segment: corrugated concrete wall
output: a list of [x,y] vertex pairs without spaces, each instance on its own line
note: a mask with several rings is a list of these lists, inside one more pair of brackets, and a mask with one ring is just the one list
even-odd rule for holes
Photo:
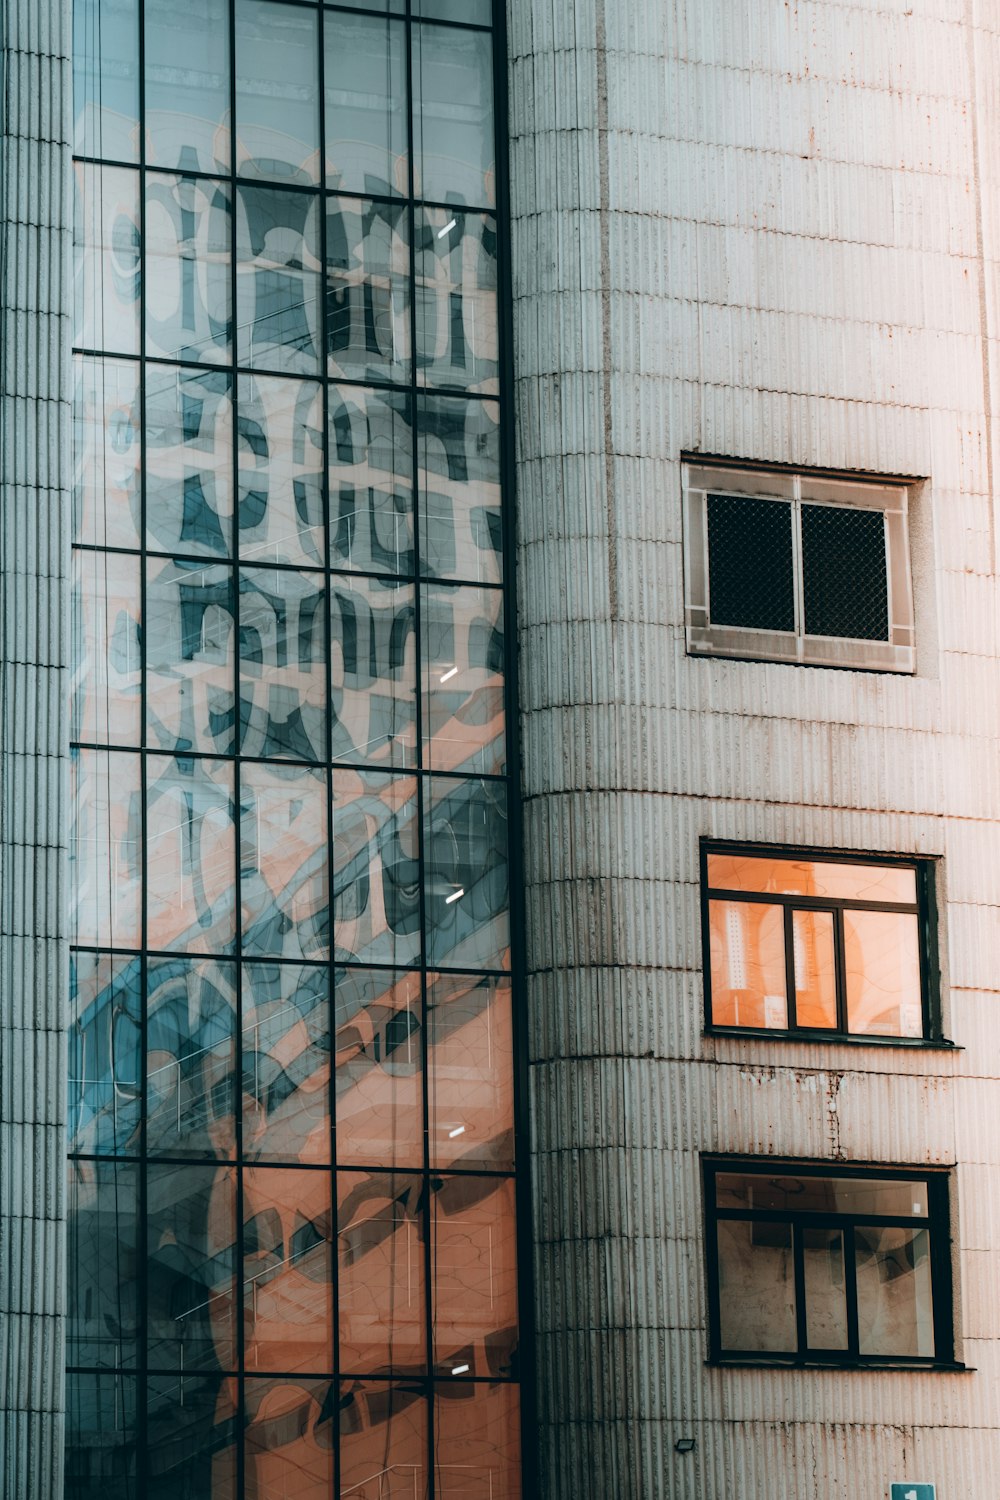
[[[886,1494],[890,1479],[937,1479],[941,1500],[994,1494],[1000,1465],[1000,700],[1000,629],[994,477],[1000,431],[1000,14],[991,0],[509,0],[520,536],[520,596],[543,1495],[644,1500],[779,1500]],[[863,1160],[957,1163],[960,1351],[976,1374],[708,1369],[698,1154],[715,1149]],[[703,1038],[697,842],[704,835],[942,855],[945,1030],[964,1050],[950,1054]],[[684,448],[751,459],[930,476],[916,503],[918,674],[915,679],[689,658],[684,654],[679,456]],[[676,1437],[696,1436],[696,1455],[675,1455]]]
[[5,1500],[59,1500],[62,1494],[64,1075],[64,1024],[68,987],[66,963],[65,798],[69,416],[68,385],[68,267],[72,217],[68,199],[69,4],[64,0],[0,0],[0,46],[2,50],[2,136],[0,140],[0,1488]]

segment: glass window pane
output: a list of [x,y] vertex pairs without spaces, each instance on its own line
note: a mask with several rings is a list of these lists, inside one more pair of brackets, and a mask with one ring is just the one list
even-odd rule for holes
[[808,1347],[813,1350],[846,1350],[848,1346],[847,1309],[843,1233],[840,1229],[806,1228],[801,1230],[803,1253]]
[[73,151],[77,155],[132,162],[138,159],[139,69],[139,0],[73,0],[73,99],[75,119]]
[[438,771],[462,771],[475,774],[502,774],[506,766],[504,616],[502,591],[437,584],[421,587],[421,609],[423,696],[423,764]]
[[916,872],[913,866],[839,863],[730,853],[710,853],[708,857],[708,885],[716,889],[814,897],[825,899],[916,904]]
[[422,1179],[419,1174],[345,1172],[338,1174],[339,1228],[338,1234],[340,1365],[345,1374],[420,1373],[426,1366],[424,1263],[425,1224]]
[[479,976],[439,974],[428,980],[428,1042],[430,1163],[432,1168],[510,1170],[513,1165],[513,1054],[511,989],[509,980]]
[[440,209],[420,209],[416,217],[416,327],[418,378],[421,385],[454,388],[485,394],[498,393],[497,252],[496,222],[492,217]]
[[854,1033],[920,1037],[923,1029],[918,917],[914,914],[844,910],[844,929],[849,1030]]
[[499,407],[490,402],[426,395],[418,398],[419,438],[419,487],[421,499],[421,569],[427,575],[491,584],[501,582],[503,537],[501,521]]
[[244,1446],[246,1495],[269,1500],[327,1500],[333,1495],[336,1438],[337,1392],[334,1382],[308,1379],[247,1379],[244,1388],[246,1419]]
[[319,84],[317,15],[310,9],[262,0],[236,0],[236,84],[237,172],[243,176],[287,182],[314,183],[319,182]]
[[469,1382],[459,1380],[438,1383],[435,1389],[435,1450],[434,1454],[435,1500],[466,1500],[469,1495],[517,1500],[521,1495],[519,1388],[509,1383]]
[[139,346],[140,246],[139,173],[132,170],[91,165],[75,163],[77,195],[74,228],[75,303],[74,344],[84,350],[136,354]]
[[790,1224],[722,1221],[717,1224],[722,1349],[737,1352],[794,1352],[797,1345],[792,1233]]
[[232,549],[233,483],[232,477],[233,423],[231,376],[220,371],[165,368],[146,365],[146,504],[147,545],[152,551],[227,557]]
[[517,1345],[516,1227],[514,1188],[512,1179],[464,1175],[431,1181],[434,1362],[439,1374],[505,1377],[512,1375]]
[[113,1375],[68,1374],[66,1378],[66,1431],[64,1500],[134,1500],[136,1488],[138,1430],[136,1420],[136,1377]]
[[429,783],[426,822],[425,883],[427,962],[447,967],[509,969],[510,955],[506,788],[499,782],[435,778]]
[[932,1358],[935,1352],[929,1230],[923,1228],[856,1228],[853,1241],[856,1263],[860,1353],[867,1355],[900,1356]]
[[333,777],[334,805],[333,850],[333,907],[335,952],[338,959],[368,963],[387,963],[406,968],[420,958],[419,848],[416,781],[409,777],[395,777],[375,772],[335,771]]
[[334,580],[331,590],[332,753],[335,760],[403,768],[416,764],[416,615],[414,586],[381,579],[344,577]]
[[165,750],[231,753],[236,745],[235,663],[236,647],[232,568],[214,563],[152,559],[148,563],[146,602],[146,698],[148,743]]
[[387,15],[402,15],[405,10],[405,0],[327,0],[327,4],[333,6],[338,10],[365,10]]
[[236,1148],[236,968],[230,964],[172,958],[149,961],[147,1011],[147,1151],[157,1155],[232,1158]]
[[74,357],[73,474],[74,542],[90,545],[118,547],[138,547],[140,519],[140,439],[139,366],[135,362]]
[[325,967],[268,963],[246,963],[243,969],[243,1042],[244,1154],[248,1159],[315,1162],[330,1161],[330,1038],[331,1016],[329,970]]
[[319,198],[313,195],[240,184],[237,196],[237,359],[242,367],[305,375],[319,373],[321,340],[320,327],[321,285]]
[[239,460],[239,548],[243,559],[322,567],[324,563],[323,454],[323,400],[321,387],[312,381],[290,380],[246,375],[239,378],[238,456]]
[[741,1207],[762,1210],[793,1210],[856,1215],[927,1216],[927,1183],[920,1180],[894,1180],[871,1177],[834,1177],[823,1174],[794,1176],[785,1174],[770,1176],[766,1173],[718,1173],[715,1178],[717,1202],[720,1207]]
[[75,550],[73,555],[71,739],[78,742],[138,746],[141,742],[141,690],[140,559],[135,556],[104,552]]
[[331,196],[327,201],[326,296],[328,370],[331,376],[402,381],[408,378],[410,353],[408,217],[404,207]]
[[141,932],[142,825],[141,810],[141,758],[137,755],[96,751],[72,751],[71,756],[71,805],[73,810],[69,852],[72,903],[70,928],[73,941],[87,946],[139,948]]
[[325,19],[325,67],[327,182],[331,188],[379,196],[407,195],[409,188],[407,148],[405,30],[402,23],[389,23],[375,18],[328,13]]
[[372,1500],[428,1500],[428,1405],[420,1386],[371,1381],[348,1381],[341,1384],[340,1409],[341,1496],[364,1500],[373,1482]]
[[414,127],[414,187],[418,199],[491,208],[496,202],[495,144],[492,102],[492,39],[487,32],[456,31],[444,26],[424,25],[413,29]]
[[714,1025],[781,1028],[787,1027],[784,915],[783,907],[762,904],[711,900],[709,904],[712,1020]]
[[143,1500],[185,1500],[206,1497],[216,1500],[237,1500],[236,1481],[236,1405],[237,1393],[235,1379],[178,1374],[151,1378],[147,1384],[147,1481]]
[[755,630],[792,632],[796,629],[792,507],[783,501],[739,495],[710,494],[707,498],[707,518],[709,569],[709,614],[711,623]]
[[882,511],[849,506],[803,504],[801,510],[802,563],[802,588],[805,633],[825,637],[888,641],[890,637],[886,517]]
[[145,122],[147,161],[150,165],[200,172],[228,172],[230,167],[229,112],[230,104],[229,41],[229,9],[227,0],[145,0]]
[[148,1363],[151,1370],[190,1372],[234,1369],[236,1356],[235,1213],[235,1168],[151,1163],[147,1168],[147,1315]]
[[249,1370],[323,1373],[332,1372],[334,1359],[332,1174],[325,1170],[249,1167],[243,1171],[245,1364]]
[[303,760],[326,759],[326,613],[322,575],[280,569],[254,568],[240,572],[240,751],[245,755]]
[[72,1161],[68,1167],[67,1241],[68,1271],[67,1324],[67,1364],[110,1369],[137,1366],[139,1271],[138,1166],[112,1162]]
[[93,1155],[135,1153],[138,1149],[141,1108],[141,1030],[142,1008],[139,958],[117,958],[107,954],[73,952],[70,959],[71,1016],[68,1041],[68,1150]]
[[419,17],[487,26],[491,25],[491,0],[413,0],[413,16]]
[[147,895],[148,945],[151,949],[223,953],[231,951],[235,936],[235,806],[232,765],[184,756],[165,758],[150,756],[147,761]]
[[792,933],[795,981],[796,1024],[800,1027],[817,1027],[836,1029],[838,1023],[837,1012],[834,913],[819,911],[793,911],[792,916]]
[[243,953],[255,957],[320,958],[328,951],[329,929],[326,774],[321,771],[289,766],[244,763],[241,772],[241,881]]
[[335,978],[336,1027],[337,1157],[340,1165],[423,1167],[423,1095],[422,1070],[423,1012],[420,975],[414,973],[340,968]]
[[222,182],[199,178],[148,173],[146,177],[146,354],[209,364],[227,363],[231,357],[231,194]]
[[400,393],[368,391],[346,386],[330,387],[330,566],[340,569],[356,569],[373,573],[410,574],[414,572],[412,423],[410,399]]

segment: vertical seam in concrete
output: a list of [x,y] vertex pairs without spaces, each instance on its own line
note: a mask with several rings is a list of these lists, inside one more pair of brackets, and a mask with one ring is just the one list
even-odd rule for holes
[[608,580],[610,617],[613,625],[618,617],[618,572],[616,548],[613,413],[611,387],[612,367],[609,126],[605,0],[596,0],[595,47],[596,51],[597,121],[599,168],[599,205],[600,239],[602,386],[603,394],[603,435],[608,543]]
[[977,265],[982,374],[988,496],[988,516],[991,571],[997,572],[992,416],[992,389],[988,302],[985,261],[985,245],[978,96],[975,0],[966,0],[965,10],[967,55],[968,59],[972,170],[977,250]]

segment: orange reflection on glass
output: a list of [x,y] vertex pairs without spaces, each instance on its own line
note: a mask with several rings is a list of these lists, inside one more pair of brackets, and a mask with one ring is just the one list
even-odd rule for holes
[[311,1381],[261,1380],[248,1378],[245,1383],[246,1420],[245,1439],[245,1500],[329,1500],[333,1492],[336,1394],[333,1382]]
[[430,1130],[430,1157],[432,1167],[510,1169],[513,1164],[513,1051],[510,980],[478,976],[441,974],[429,978],[428,990]]
[[872,911],[844,910],[844,921],[848,1015],[850,1031],[862,1033],[916,1037],[922,1035],[923,1023],[920,975],[918,921],[916,914]]
[[244,1315],[246,1368],[268,1370],[327,1372],[333,1369],[333,1296],[331,1175],[326,1171],[294,1170],[257,1167],[244,1170]]
[[765,1027],[782,1029],[787,1026],[784,931],[784,911],[780,905],[712,900],[709,904],[712,1016],[713,1024],[723,1026]]
[[913,866],[821,861],[711,852],[708,856],[708,884],[712,889],[773,894],[808,895],[827,899],[916,904],[916,873]]
[[423,1184],[418,1174],[344,1172],[338,1179],[338,1211],[339,1321],[341,1369],[350,1374],[412,1373],[426,1369],[424,1263]]
[[513,1180],[464,1176],[443,1179],[432,1194],[433,1319],[436,1369],[443,1374],[482,1376],[510,1376],[517,1343],[516,1214]]
[[435,1391],[435,1500],[521,1500],[519,1397],[518,1387],[507,1383],[440,1382]]
[[837,1029],[837,1012],[834,913],[826,911],[792,911],[792,931],[795,992],[796,1021],[798,1026]]
[[422,1010],[420,974],[382,970],[338,969],[335,987],[336,1016],[337,1152],[340,1165],[421,1167],[423,1163]]
[[418,1387],[378,1382],[344,1382],[341,1387],[340,1408],[341,1473],[340,1500],[424,1500],[428,1492],[428,1405]]

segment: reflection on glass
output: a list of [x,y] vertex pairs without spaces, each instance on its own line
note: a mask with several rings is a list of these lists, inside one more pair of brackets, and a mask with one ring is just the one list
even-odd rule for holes
[[412,12],[415,17],[489,26],[492,20],[491,9],[491,0],[413,0]]
[[235,1213],[235,1168],[151,1163],[147,1167],[147,1316],[148,1366],[154,1370],[190,1372],[234,1369],[236,1356]]
[[333,911],[335,952],[338,959],[371,963],[387,962],[405,968],[418,960],[420,951],[419,840],[416,781],[413,777],[391,776],[375,772],[335,771],[333,775],[334,820],[333,831]]
[[862,1215],[909,1216],[927,1216],[927,1187],[925,1181],[884,1179],[875,1177],[835,1178],[824,1174],[796,1176],[771,1176],[766,1173],[741,1174],[719,1173],[716,1177],[717,1202],[720,1207],[741,1207],[762,1210],[795,1210]]
[[69,853],[72,906],[70,927],[74,942],[91,946],[135,948],[140,946],[141,818],[141,757],[117,752],[77,751],[71,752],[72,818]]
[[243,952],[256,957],[320,958],[328,951],[329,927],[327,840],[327,786],[324,772],[291,766],[244,764],[241,773],[241,881]]
[[330,12],[325,17],[325,68],[327,183],[330,188],[379,196],[393,196],[408,193],[405,32],[402,24],[388,24],[371,17],[350,17]]
[[103,1500],[133,1500],[136,1493],[137,1443],[138,1432],[136,1420],[137,1384],[135,1377],[120,1375],[67,1374],[66,1379],[66,1428],[64,1500],[93,1500],[96,1491]]
[[509,968],[509,890],[507,856],[507,818],[506,789],[502,783],[437,777],[429,782],[426,815],[425,891],[427,960],[429,964],[451,967],[503,969]]
[[328,1500],[333,1493],[337,1411],[336,1386],[330,1381],[303,1379],[246,1379],[244,1390],[246,1428],[244,1441],[246,1494],[264,1500]]
[[138,1168],[130,1163],[75,1161],[68,1164],[67,1253],[74,1294],[67,1308],[67,1364],[109,1369],[137,1366],[138,1282]]
[[139,480],[140,461],[139,366],[131,362],[74,356],[73,469],[74,541],[81,544],[116,547],[137,547],[140,511]]
[[138,557],[114,553],[76,550],[73,558],[71,724],[71,739],[81,743],[138,746],[141,734],[141,676],[140,565]]
[[775,905],[712,900],[709,904],[712,1016],[714,1025],[783,1028],[787,1027],[786,985],[783,907]]
[[154,551],[225,557],[231,554],[233,499],[232,467],[233,431],[231,376],[220,371],[165,368],[146,365],[146,508],[147,546]]
[[139,959],[76,951],[70,961],[70,995],[71,1015],[68,1040],[68,1150],[91,1155],[122,1155],[138,1151],[142,1085],[141,1034],[142,1009]]
[[324,1162],[330,1160],[330,1125],[329,1108],[331,1008],[329,972],[325,967],[254,962],[243,965],[243,1047],[244,1155],[250,1159],[287,1161]]
[[321,279],[319,217],[319,199],[313,195],[240,184],[237,197],[237,357],[241,366],[292,374],[315,374],[319,372]]
[[923,1031],[922,997],[920,976],[918,919],[916,914],[844,909],[843,913],[849,1029],[857,1033],[920,1037]]
[[492,106],[492,42],[488,32],[456,31],[444,26],[426,25],[413,28],[415,195],[426,200],[491,208],[496,201],[494,128]]
[[73,150],[76,155],[131,162],[138,158],[139,73],[139,0],[73,0],[73,100],[75,119]]
[[284,182],[315,183],[319,181],[319,125],[317,16],[309,10],[267,0],[238,0],[236,7],[236,110],[237,172],[243,176]]
[[419,1169],[423,1164],[422,1005],[420,976],[415,973],[348,968],[335,971],[336,1034],[337,1154],[340,1165],[412,1167]]
[[708,883],[713,889],[812,896],[827,899],[916,904],[916,872],[912,866],[816,861],[729,853],[710,853],[708,857]]
[[434,770],[501,775],[505,766],[503,595],[499,589],[476,589],[436,583],[421,588],[421,604],[424,765]]
[[146,177],[146,338],[148,354],[210,364],[226,363],[231,355],[231,261],[230,238],[231,194],[223,183],[199,178],[149,173]]
[[179,1374],[149,1378],[147,1385],[147,1481],[143,1500],[187,1500],[188,1496],[204,1496],[216,1500],[236,1500],[237,1444],[236,1405],[236,1380]]
[[165,750],[231,752],[236,744],[235,673],[236,634],[232,571],[227,565],[153,559],[149,560],[146,596],[146,700],[149,743]]
[[340,1367],[345,1374],[419,1373],[426,1366],[424,1262],[425,1218],[420,1174],[344,1172],[338,1175],[338,1236]]
[[791,1225],[779,1223],[763,1224],[722,1220],[717,1224],[722,1348],[736,1352],[793,1352],[797,1346],[795,1292]]
[[245,560],[324,566],[323,468],[323,405],[321,388],[316,382],[278,379],[258,375],[239,378],[238,456],[239,460],[239,546]]
[[935,1352],[929,1230],[923,1228],[864,1227],[854,1229],[860,1353],[867,1355],[900,1356],[932,1358]]
[[140,250],[139,175],[137,171],[75,163],[77,193],[74,226],[75,305],[74,344],[86,350],[126,354],[139,352]]
[[326,1171],[249,1167],[243,1171],[244,1263],[243,1277],[245,1357],[247,1370],[332,1373],[334,1358],[333,1311],[333,1241],[332,1176]]
[[843,1234],[841,1229],[820,1229],[806,1228],[801,1231],[803,1251],[807,1336],[808,1347],[818,1350],[847,1350],[848,1344],[847,1305]]
[[229,0],[145,0],[145,118],[147,162],[161,167],[210,173],[229,171],[230,151],[228,120],[230,100],[229,55]]
[[819,1027],[835,1030],[838,1023],[837,1011],[834,913],[822,911],[792,911],[793,962],[795,982],[796,1025],[803,1027]]
[[428,1493],[428,1404],[419,1385],[355,1380],[342,1382],[340,1396],[341,1496],[364,1500],[373,1480],[378,1487],[371,1493],[379,1500],[426,1500]]
[[415,593],[413,586],[380,579],[346,577],[334,581],[331,591],[332,754],[335,760],[398,767],[412,766],[416,760],[416,626]]
[[171,958],[149,961],[147,984],[147,1151],[157,1155],[231,1158],[235,1154],[236,1062],[236,994],[233,964]]
[[477,1480],[480,1494],[511,1500],[521,1500],[519,1388],[508,1383],[453,1381],[438,1383],[435,1392],[434,1430],[435,1434],[434,1494],[437,1500],[465,1500],[470,1488],[470,1479]]
[[498,393],[497,252],[496,224],[493,217],[443,209],[420,209],[416,217],[416,327],[418,378],[421,384],[436,387],[452,387],[482,394]]
[[331,386],[329,410],[330,432],[330,566],[374,573],[411,574],[414,569],[412,505],[412,418],[409,398],[399,393],[367,391],[348,386]]
[[434,1366],[442,1374],[506,1377],[512,1376],[517,1343],[516,1218],[512,1179],[464,1175],[431,1182]]
[[326,658],[326,623],[322,576],[283,569],[244,569],[240,575],[240,747],[243,755],[310,760],[325,758]]
[[502,578],[502,544],[500,482],[499,410],[495,403],[427,395],[418,398],[419,438],[419,484],[421,496],[421,568],[426,575],[498,584]]
[[513,1049],[510,981],[505,979],[468,975],[437,974],[428,983],[428,1066],[430,1161],[432,1168],[511,1170],[513,1166]]
[[148,944],[151,949],[223,953],[231,951],[235,935],[235,840],[233,770],[230,764],[186,756],[147,758],[147,904]]
[[406,209],[389,204],[360,202],[349,198],[332,197],[327,200],[326,291],[328,374],[358,379],[407,379],[409,360],[409,253]]

